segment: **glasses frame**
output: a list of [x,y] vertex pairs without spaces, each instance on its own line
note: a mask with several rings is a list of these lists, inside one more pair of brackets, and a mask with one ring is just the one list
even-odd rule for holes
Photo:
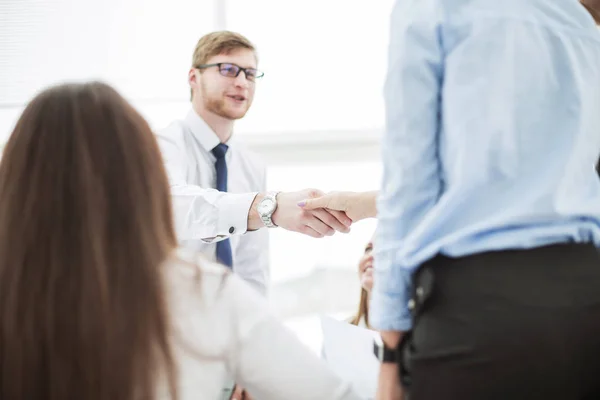
[[[234,63],[226,62],[220,62],[222,63],[217,63],[198,65],[194,67],[201,70],[213,67],[218,67],[221,75],[226,77],[237,78],[242,71],[244,72],[246,80],[253,82],[258,79],[262,78],[265,73],[255,68],[245,68],[238,65]],[[235,66],[238,70],[235,76],[228,75],[224,75],[222,71],[223,71],[222,65]],[[253,71],[255,74],[254,78],[248,78],[248,71]]]

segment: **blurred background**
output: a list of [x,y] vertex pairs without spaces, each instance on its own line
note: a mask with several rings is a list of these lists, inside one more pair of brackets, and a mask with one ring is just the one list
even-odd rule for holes
[[[389,16],[393,0],[169,0],[0,0],[0,143],[4,143],[27,101],[46,86],[63,81],[98,79],[113,85],[138,108],[156,130],[176,119],[183,118],[190,107],[187,76],[195,44],[202,35],[214,30],[228,29],[242,33],[256,45],[259,55],[259,67],[266,75],[257,85],[255,101],[247,116],[237,124],[235,134],[264,159],[268,167],[268,186],[270,190],[298,190],[309,186],[325,190],[376,190],[380,184],[379,140],[383,125],[383,106],[382,89],[386,67]],[[374,221],[364,221],[353,226],[351,234],[322,239],[314,239],[280,230],[271,231],[271,302],[283,319],[310,345],[315,345],[315,327],[320,313],[346,318],[355,312],[360,291],[357,276],[357,263],[374,229]]]

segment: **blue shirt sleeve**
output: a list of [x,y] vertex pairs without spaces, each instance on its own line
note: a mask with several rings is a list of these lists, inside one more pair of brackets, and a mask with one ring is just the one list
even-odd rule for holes
[[438,200],[442,187],[438,155],[438,143],[440,128],[440,96],[443,72],[443,53],[441,43],[441,3],[437,0],[397,0],[391,18],[391,34],[389,48],[388,72],[385,85],[386,126],[382,145],[384,169],[382,185],[378,200],[378,225],[374,244],[375,254],[375,266],[374,285],[370,301],[370,323],[378,330],[405,331],[411,328],[411,317],[408,308],[411,277],[410,267],[399,256],[399,249],[411,245],[404,240]]

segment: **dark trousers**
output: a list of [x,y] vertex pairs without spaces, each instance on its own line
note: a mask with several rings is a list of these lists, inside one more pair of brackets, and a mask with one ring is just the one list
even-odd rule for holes
[[414,299],[416,303],[413,332],[403,345],[404,365],[410,371],[410,386],[406,387],[410,400],[582,400],[600,399],[600,257],[597,249],[590,245],[564,244],[528,250],[491,252],[455,259],[439,256],[423,265],[414,276]]

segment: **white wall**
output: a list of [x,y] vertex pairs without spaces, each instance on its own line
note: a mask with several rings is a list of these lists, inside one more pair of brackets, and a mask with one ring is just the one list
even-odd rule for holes
[[160,0],[0,0],[0,141],[5,139],[26,102],[37,92],[46,86],[64,81],[100,79],[113,85],[147,115],[152,123],[164,124],[169,114],[171,120],[182,109],[186,109],[189,94],[186,79],[194,45],[200,36],[214,29],[215,11],[212,1],[171,0],[167,2]]

